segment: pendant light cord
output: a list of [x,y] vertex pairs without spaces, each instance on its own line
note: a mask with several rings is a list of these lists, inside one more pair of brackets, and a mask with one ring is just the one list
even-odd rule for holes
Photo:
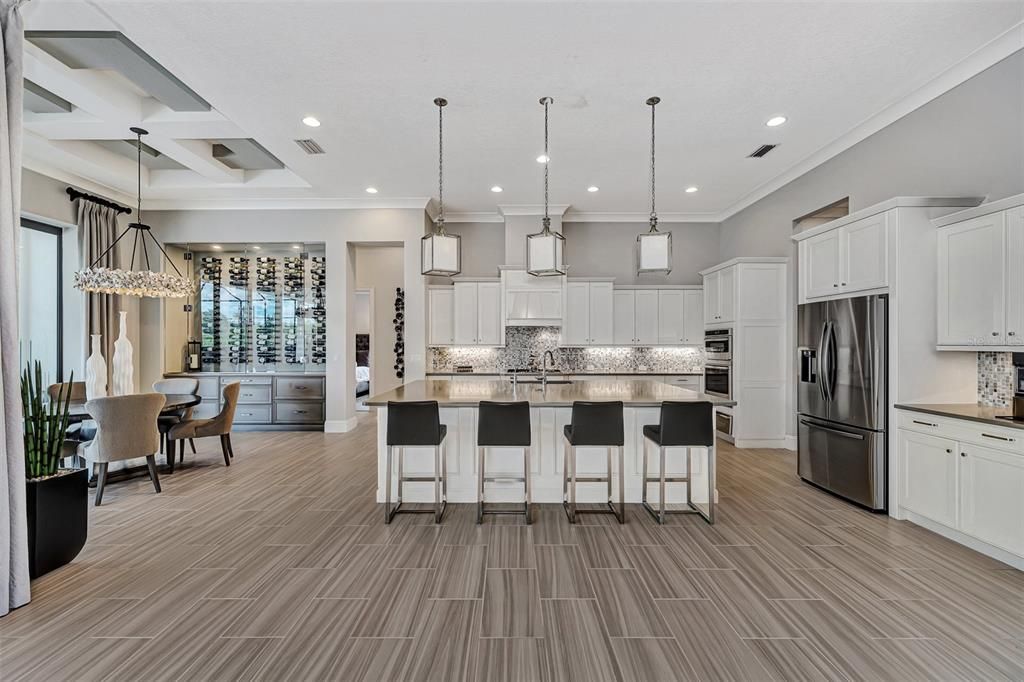
[[655,106],[660,102],[660,98],[653,97],[646,100],[651,109],[650,173],[651,197],[650,223],[651,231],[656,231],[658,220],[656,210],[655,156]]
[[544,209],[544,215],[542,223],[544,232],[548,232],[550,228],[549,205],[549,167],[550,163],[549,146],[549,105],[553,100],[549,97],[545,97],[540,100],[544,107]]
[[438,167],[439,193],[439,206],[438,215],[435,221],[438,234],[444,234],[445,215],[444,210],[443,187],[443,107],[447,105],[447,99],[438,97],[434,101],[438,108],[438,122],[439,126],[438,143],[439,156]]
[[137,138],[137,222],[141,224],[143,221],[142,217],[141,200],[141,148],[142,144],[141,140],[142,134],[141,132],[136,132]]

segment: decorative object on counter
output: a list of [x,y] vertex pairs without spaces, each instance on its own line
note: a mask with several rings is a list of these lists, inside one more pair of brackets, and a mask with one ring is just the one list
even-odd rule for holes
[[128,395],[134,393],[133,380],[133,347],[127,336],[126,324],[127,320],[127,311],[119,311],[119,335],[114,345],[112,384],[112,395],[117,396]]
[[403,289],[399,287],[396,290],[396,296],[394,304],[395,310],[395,317],[393,321],[395,327],[396,341],[394,346],[395,360],[394,368],[396,377],[400,379],[404,378],[405,369],[404,360],[404,324],[405,294]]
[[200,341],[195,339],[190,338],[186,345],[187,347],[186,353],[187,357],[186,366],[186,371],[201,371],[202,367],[201,359],[202,345]]
[[1013,376],[1014,378],[1013,354],[1008,352],[978,352],[978,396],[979,404],[988,406],[1001,407],[1010,407],[1014,394]]
[[443,190],[443,109],[448,103],[446,99],[439,97],[434,99],[434,103],[438,108],[438,143],[439,159],[438,174],[439,192],[438,213],[435,219],[435,230],[421,239],[421,275],[450,276],[458,275],[461,271],[461,240],[459,235],[450,235],[445,232],[445,222]]
[[86,362],[86,400],[107,396],[107,366],[101,351],[101,334],[91,334],[91,354]]
[[[110,245],[106,250],[90,263],[89,267],[74,274],[75,287],[86,292],[160,298],[178,298],[190,296],[195,292],[195,283],[189,278],[184,276],[156,238],[152,234],[150,226],[142,222],[141,195],[141,171],[142,135],[149,134],[143,128],[132,127],[131,131],[136,134],[137,160],[137,222],[131,223]],[[95,267],[129,231],[134,231],[132,258],[129,269]],[[173,275],[167,272],[154,272],[151,267],[147,246],[147,238],[153,242],[177,274]],[[140,264],[145,261],[146,270],[135,270],[135,259],[140,240],[142,248]]]
[[68,415],[73,383],[73,373],[68,383],[58,385],[56,396],[44,400],[41,362],[28,363],[21,377],[21,391],[24,420],[24,437],[29,565],[29,573],[33,579],[72,561],[85,545],[88,525],[87,504],[88,472],[84,469],[61,469],[60,464],[69,423]]
[[541,232],[527,235],[527,271],[532,276],[560,276],[566,274],[567,266],[564,261],[564,249],[565,239],[562,234],[550,231],[549,200],[549,168],[550,164],[548,119],[549,115],[549,106],[554,100],[550,97],[542,97],[539,101],[544,108],[544,153],[543,157],[544,175],[544,212]]
[[468,347],[428,347],[427,369],[432,372],[454,372],[459,365],[468,365],[476,372],[504,372],[509,368],[529,367],[531,355],[536,360],[547,350],[553,350],[556,366],[564,373],[588,373],[647,372],[653,374],[667,374],[702,373],[704,368],[704,353],[700,347],[558,347],[560,330],[556,327],[506,327],[506,346],[498,348]]
[[638,274],[669,274],[671,270],[672,246],[672,232],[659,232],[657,228],[658,221],[655,204],[655,108],[660,101],[660,97],[651,97],[646,100],[651,112],[650,165],[651,207],[649,220],[650,224],[649,232],[638,235],[636,249]]

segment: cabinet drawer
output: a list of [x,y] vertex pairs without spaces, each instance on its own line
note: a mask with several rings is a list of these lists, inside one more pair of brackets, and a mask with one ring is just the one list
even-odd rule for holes
[[667,383],[684,388],[697,391],[700,385],[700,377],[695,375],[693,376],[672,376],[670,375],[666,377]]
[[220,396],[220,384],[217,377],[206,377],[198,379],[198,394],[202,397],[208,399],[218,399]]
[[280,401],[275,404],[275,423],[324,423],[324,404],[319,402],[287,401]]
[[243,387],[249,385],[271,385],[273,378],[268,376],[264,377],[242,376],[225,376],[221,378],[221,384],[226,385],[237,381],[242,384]]
[[271,388],[269,385],[263,386],[248,386],[244,385],[240,387],[238,404],[271,403]]
[[897,417],[898,427],[950,439],[964,443],[970,443],[1006,451],[1024,456],[1024,430],[968,420],[901,410]]
[[317,377],[312,378],[302,377],[277,377],[274,382],[275,388],[275,396],[278,398],[324,398],[324,379]]
[[236,409],[234,419],[235,423],[256,423],[267,424],[271,423],[271,405],[245,405],[239,404]]
[[219,413],[220,409],[219,399],[214,398],[209,399],[204,399],[203,402],[193,408],[192,415],[192,419],[206,419],[215,417]]

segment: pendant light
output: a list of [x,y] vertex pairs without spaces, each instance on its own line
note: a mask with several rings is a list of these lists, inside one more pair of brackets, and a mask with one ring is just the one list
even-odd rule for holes
[[650,230],[637,236],[637,274],[667,274],[671,273],[672,255],[672,232],[659,232],[657,228],[658,220],[655,205],[655,107],[660,101],[660,97],[652,97],[646,100],[646,104],[651,107],[651,122],[650,171],[651,193]]
[[[136,135],[137,157],[137,222],[132,223],[85,269],[74,274],[74,286],[85,292],[159,298],[181,298],[195,294],[195,284],[192,279],[184,276],[167,254],[160,242],[152,235],[151,227],[142,222],[141,195],[141,168],[142,136],[149,133],[140,127],[131,127],[130,131]],[[135,235],[129,269],[96,267],[97,263],[113,250],[116,246],[130,231]],[[152,271],[147,248],[147,239],[153,242],[177,274]],[[135,270],[135,259],[141,241],[142,253],[139,258],[141,267],[144,259],[146,270]]]
[[448,103],[446,99],[439,97],[432,100],[438,109],[439,137],[438,135],[439,163],[438,179],[439,183],[439,208],[434,231],[430,234],[423,237],[421,241],[421,275],[453,276],[461,273],[461,240],[459,236],[446,234],[444,226],[445,220],[443,194],[443,109]]
[[544,213],[541,232],[527,235],[527,270],[530,275],[539,276],[558,276],[566,274],[567,267],[564,261],[564,246],[565,240],[562,234],[550,231],[549,202],[549,168],[550,162],[548,134],[548,114],[549,106],[554,100],[550,97],[543,97],[538,101],[544,108]]

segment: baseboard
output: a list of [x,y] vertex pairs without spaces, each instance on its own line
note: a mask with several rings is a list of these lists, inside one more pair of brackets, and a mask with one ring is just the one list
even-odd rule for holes
[[353,416],[344,420],[327,420],[324,425],[324,432],[329,433],[343,433],[351,431],[356,428],[358,422],[357,417]]
[[795,438],[791,446],[788,436],[780,439],[735,439],[734,442],[735,447],[740,448],[779,449],[795,450]]
[[797,437],[794,435],[787,435],[785,438],[785,444],[783,447],[788,450],[794,451],[798,451],[798,446]]
[[957,543],[997,560],[1005,563],[1019,570],[1024,571],[1024,558],[988,544],[958,531],[928,519],[908,510],[900,509],[906,521],[916,524]]

